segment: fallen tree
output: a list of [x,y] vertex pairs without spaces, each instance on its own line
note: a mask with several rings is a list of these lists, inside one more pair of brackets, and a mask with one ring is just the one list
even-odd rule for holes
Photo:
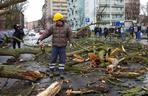
[[37,54],[43,51],[39,50],[41,49],[35,49],[27,48],[13,49],[4,48],[0,48],[0,55],[7,56],[14,56],[15,58],[19,57],[20,54],[26,54],[24,53],[33,54]]
[[38,71],[30,71],[23,69],[18,68],[10,65],[0,65],[0,77],[7,78],[20,79],[24,80],[35,81],[42,78],[44,75],[44,74]]
[[56,96],[56,94],[58,94],[61,89],[63,82],[64,81],[58,81],[60,82],[57,81],[53,83],[48,87],[48,88],[36,95],[39,96]]
[[130,70],[127,68],[121,69],[123,68],[120,69],[117,71],[111,74],[115,77],[120,78],[135,78],[142,75],[148,71],[148,69],[146,68],[142,68],[138,69]]

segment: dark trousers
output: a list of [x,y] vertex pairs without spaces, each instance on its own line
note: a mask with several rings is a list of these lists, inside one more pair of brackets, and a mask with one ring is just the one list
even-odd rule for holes
[[137,32],[135,32],[137,42],[138,41],[142,40],[141,39],[141,32],[139,31]]
[[16,43],[18,46],[18,48],[21,48],[21,42],[17,40],[13,40],[13,49],[17,48],[16,47]]
[[58,60],[59,65],[59,69],[62,73],[64,71],[64,67],[66,62],[66,47],[53,47],[52,49],[51,60],[50,69],[52,72],[55,68],[57,61],[58,58],[59,62]]
[[125,33],[120,33],[122,41],[123,40],[125,40]]
[[66,62],[66,47],[53,47],[52,50],[51,59],[51,63],[57,63],[57,60],[59,56],[59,64],[65,64]]

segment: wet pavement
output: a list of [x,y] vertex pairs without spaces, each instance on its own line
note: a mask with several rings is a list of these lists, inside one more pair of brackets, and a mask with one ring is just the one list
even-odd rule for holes
[[[24,92],[25,92],[30,88],[32,87],[32,83],[28,81],[24,80],[13,79],[1,78],[0,79],[0,96],[18,96],[18,94],[23,94],[20,96],[35,96],[42,90],[46,88],[52,83],[55,81],[60,80],[60,77],[58,76],[53,77],[55,78],[50,78],[48,75],[43,78],[35,83],[34,83],[36,86],[31,95],[25,95]],[[68,73],[64,75],[65,79],[65,80],[69,80],[72,82],[62,88],[62,92],[59,94],[63,94],[61,95],[56,95],[59,96],[66,96],[65,93],[65,89],[69,87],[70,85],[74,90],[78,90],[82,88],[86,88],[89,87],[88,85],[95,88],[96,85],[99,85],[100,82],[98,78],[102,77],[100,76],[105,76],[106,72],[105,74],[104,70],[96,69],[96,70],[86,74],[81,74],[69,72],[65,72]],[[129,79],[125,78],[119,79],[122,81],[121,86],[117,86],[107,83],[109,90],[110,91],[105,94],[107,95],[101,95],[104,96],[122,96],[117,92],[119,91],[123,91],[123,89],[119,87],[123,86],[124,86],[126,90],[126,88],[131,88],[135,86],[144,86],[148,87],[148,74],[144,74],[144,76],[141,76],[136,79]],[[40,62],[32,61],[28,61],[26,62],[22,62],[20,65],[22,66],[19,68],[25,68],[28,70],[39,70],[43,72],[47,72],[45,71],[48,70],[48,64],[43,64]],[[82,96],[99,96],[97,95],[101,93],[93,93],[95,94],[91,94],[81,95]],[[133,65],[132,64],[133,68],[139,68],[140,65],[135,64],[138,66]],[[91,85],[91,82],[95,82],[93,83]],[[141,79],[141,78],[143,78],[142,82]],[[143,95],[139,95],[137,96],[141,96]],[[18,90],[20,91],[15,91]],[[104,94],[103,92],[102,94]]]

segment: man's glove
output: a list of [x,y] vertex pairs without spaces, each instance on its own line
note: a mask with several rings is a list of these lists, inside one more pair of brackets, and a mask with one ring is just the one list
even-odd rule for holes
[[39,38],[36,43],[37,44],[39,44],[41,41]]
[[70,44],[69,47],[72,48],[73,46],[73,44]]

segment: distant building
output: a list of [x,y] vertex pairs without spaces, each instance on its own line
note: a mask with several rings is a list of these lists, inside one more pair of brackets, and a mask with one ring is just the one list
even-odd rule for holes
[[39,24],[39,20],[35,21],[29,22],[25,22],[27,23],[25,24],[27,29],[32,30],[33,29],[37,29]]
[[[81,27],[92,23],[101,22],[101,24],[105,24],[104,25],[108,24],[115,25],[115,22],[120,21],[124,21],[125,19],[125,1],[123,0],[67,0],[68,4],[68,20],[70,23],[73,29],[75,30]],[[91,26],[91,29],[95,28],[93,27],[95,26]]]
[[56,12],[59,12],[63,14],[66,19],[67,17],[67,0],[45,0],[45,4],[44,7],[45,5],[46,16],[49,17],[53,16]]
[[[97,19],[99,18],[103,24],[108,24],[113,25],[116,23],[114,22],[121,21],[125,20],[125,0],[97,0],[98,6],[97,12],[98,12],[97,14],[101,16],[97,18]],[[104,12],[103,10],[104,8]]]
[[67,14],[68,18],[67,19],[73,30],[76,30],[81,27],[84,26],[85,14],[84,15],[85,11],[85,0],[67,0],[68,8],[68,16]]
[[[84,0],[85,2],[85,17],[84,21],[85,25],[91,24],[92,23],[96,23],[97,21],[96,17],[97,13],[95,12],[97,12],[97,8],[99,3],[98,4],[98,0]],[[91,29],[94,29],[94,26],[90,26]]]
[[140,0],[125,0],[125,19],[128,20],[138,20],[138,19],[140,12]]
[[52,18],[55,13],[58,12],[62,13],[64,16],[66,20],[67,18],[67,0],[45,0],[45,3],[42,9],[43,13],[42,23],[43,22],[44,22],[46,26],[46,28],[48,28],[52,22]]

